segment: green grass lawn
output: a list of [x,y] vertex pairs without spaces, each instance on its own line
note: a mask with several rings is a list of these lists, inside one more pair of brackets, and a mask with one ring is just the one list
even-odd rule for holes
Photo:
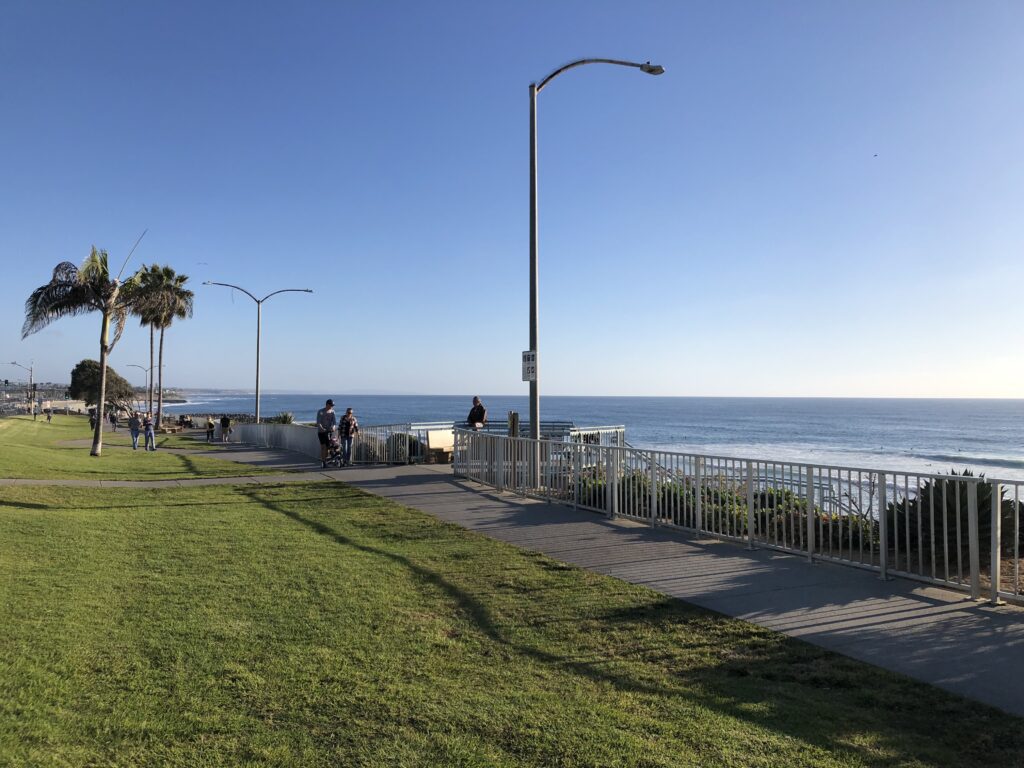
[[484,538],[338,483],[158,489],[7,488],[0,504],[0,765],[21,766],[779,766],[1015,766],[1024,756],[1024,721],[916,682],[744,623]]
[[[157,438],[157,452],[131,451],[130,434],[126,428],[104,433],[104,445],[101,457],[90,456],[91,433],[87,417],[78,415],[55,415],[52,423],[47,423],[43,417],[34,420],[27,416],[0,419],[0,478],[121,480],[145,480],[235,476],[257,474],[267,470],[247,465],[242,465],[215,457],[216,447],[181,435],[162,435]],[[180,455],[160,448],[182,448],[201,451],[212,455]],[[80,445],[62,445],[69,441],[88,441]]]

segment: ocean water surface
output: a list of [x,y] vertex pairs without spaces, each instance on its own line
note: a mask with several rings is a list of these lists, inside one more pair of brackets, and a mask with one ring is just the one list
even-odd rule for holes
[[[582,397],[542,396],[541,411],[543,420],[571,420],[579,426],[625,425],[627,441],[636,447],[686,451],[723,456],[821,463],[868,469],[895,469],[937,473],[968,468],[995,478],[1024,479],[1024,400],[652,397]],[[338,408],[353,407],[362,424],[463,420],[470,409],[472,395],[438,396],[265,394],[261,398],[261,415],[270,416],[288,410],[300,421],[311,421],[328,396],[333,398]],[[167,407],[171,413],[254,413],[253,394],[195,390],[185,394],[190,402]],[[517,410],[524,420],[528,409],[527,396],[481,396],[492,420],[504,421],[509,410]]]

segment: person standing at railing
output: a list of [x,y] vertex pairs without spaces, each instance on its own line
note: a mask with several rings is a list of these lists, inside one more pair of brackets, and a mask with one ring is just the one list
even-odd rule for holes
[[320,451],[322,468],[327,468],[327,460],[330,438],[337,425],[337,418],[334,409],[334,404],[332,399],[327,399],[325,407],[319,410],[316,417],[317,434],[320,445]]
[[351,458],[353,438],[359,431],[358,422],[351,407],[346,409],[346,413],[342,417],[339,424],[339,432],[342,455],[342,466],[351,466]]
[[468,425],[471,429],[478,430],[482,429],[486,425],[487,419],[487,411],[485,407],[478,396],[474,396],[473,401],[473,405],[467,417],[467,421]]

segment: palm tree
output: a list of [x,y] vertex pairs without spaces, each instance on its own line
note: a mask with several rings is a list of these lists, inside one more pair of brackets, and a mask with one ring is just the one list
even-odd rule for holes
[[62,317],[80,315],[95,311],[100,312],[102,317],[100,339],[100,389],[91,455],[101,456],[106,391],[107,358],[121,335],[128,315],[137,301],[138,273],[122,283],[119,278],[112,278],[109,270],[107,252],[93,247],[80,268],[69,262],[62,262],[55,267],[51,281],[32,292],[25,305],[25,320],[22,330],[23,339]]
[[[162,419],[163,389],[162,381],[163,363],[164,337],[165,332],[175,320],[191,317],[193,310],[193,292],[185,287],[189,276],[176,274],[172,267],[152,264],[142,272],[141,285],[142,299],[137,310],[143,324],[149,325],[152,334],[154,329],[159,329],[159,357],[157,365],[158,372],[156,426],[160,426]],[[151,336],[151,359],[152,357],[152,335]]]
[[149,329],[149,367],[147,373],[148,406],[146,411],[152,414],[154,410],[154,352],[155,330],[159,314],[157,303],[157,295],[161,280],[160,267],[154,264],[140,271],[140,301],[136,311],[140,319],[140,324]]

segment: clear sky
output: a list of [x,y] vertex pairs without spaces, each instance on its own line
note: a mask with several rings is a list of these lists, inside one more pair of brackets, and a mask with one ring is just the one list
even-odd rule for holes
[[[1024,323],[1021,318],[1024,234],[1024,4],[1018,2],[720,2],[207,2],[85,3],[6,0],[0,12],[0,360],[35,361],[40,380],[66,380],[78,359],[97,356],[99,316],[63,320],[22,342],[23,302],[61,260],[81,262],[95,243],[119,264],[140,232],[149,228],[131,266],[160,261],[192,277],[196,316],[168,331],[165,379],[171,386],[252,388],[256,309],[249,299],[201,281],[235,282],[260,295],[285,287],[314,288],[314,295],[287,294],[268,300],[263,313],[263,388],[348,392],[524,394],[519,358],[528,341],[528,84],[572,59],[589,56],[650,60],[667,68],[662,78],[608,65],[580,68],[554,81],[540,96],[540,360],[543,394],[931,396],[1024,397]],[[141,382],[149,337],[133,322],[113,354],[112,366]]]

